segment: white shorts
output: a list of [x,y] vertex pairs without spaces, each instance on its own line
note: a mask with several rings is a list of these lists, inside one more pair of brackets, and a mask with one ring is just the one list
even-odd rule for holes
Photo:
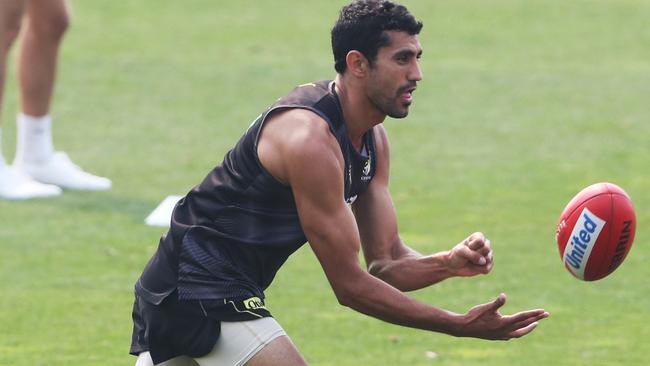
[[[158,365],[165,366],[210,366],[225,365],[242,366],[248,361],[265,346],[278,337],[287,335],[278,322],[272,316],[259,319],[239,322],[221,322],[221,333],[215,346],[210,353],[203,357],[193,359],[185,356],[180,356],[164,362]],[[148,351],[139,355],[137,360],[135,366],[154,366]]]

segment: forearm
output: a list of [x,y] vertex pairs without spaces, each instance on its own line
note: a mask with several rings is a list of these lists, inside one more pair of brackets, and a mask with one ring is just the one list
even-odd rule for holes
[[448,256],[449,252],[441,252],[426,256],[421,255],[413,251],[409,250],[402,253],[397,258],[385,259],[378,259],[369,264],[368,269],[369,273],[395,287],[403,291],[410,291],[420,289],[431,285],[453,276],[454,274],[448,265]]
[[465,320],[463,316],[420,302],[408,296],[385,282],[367,274],[363,273],[347,283],[345,290],[337,291],[337,297],[340,303],[357,311],[384,321],[399,325],[454,335],[459,335]]

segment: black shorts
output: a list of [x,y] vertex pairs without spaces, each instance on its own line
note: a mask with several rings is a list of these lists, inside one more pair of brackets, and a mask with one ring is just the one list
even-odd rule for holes
[[200,357],[209,353],[215,345],[220,333],[220,322],[206,316],[198,301],[179,301],[173,292],[159,306],[149,303],[136,294],[132,312],[133,324],[133,330],[130,354],[137,355],[148,350],[155,365],[178,356],[185,355],[191,357]]
[[149,351],[152,359],[155,364],[183,355],[195,358],[204,356],[212,350],[219,338],[221,320],[228,321],[243,321],[272,316],[264,306],[263,300],[259,300],[254,306],[246,306],[246,300],[179,300],[176,290],[157,305],[148,302],[136,293],[132,312],[133,324],[132,342],[129,353],[136,356],[143,352]]

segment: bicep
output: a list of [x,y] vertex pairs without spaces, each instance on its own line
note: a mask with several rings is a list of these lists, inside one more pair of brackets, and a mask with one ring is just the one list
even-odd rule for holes
[[309,144],[305,144],[299,151],[287,154],[288,179],[292,189],[301,224],[307,238],[337,296],[344,292],[347,280],[363,271],[359,265],[358,254],[360,247],[359,233],[353,213],[344,200],[343,171],[343,159],[338,146],[335,140],[323,143],[312,139]]

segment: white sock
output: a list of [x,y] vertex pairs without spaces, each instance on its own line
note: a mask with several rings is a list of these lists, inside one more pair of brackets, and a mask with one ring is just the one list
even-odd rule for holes
[[49,114],[44,116],[36,117],[30,116],[20,113],[17,118],[17,131],[16,154],[15,160],[20,162],[37,163],[47,161],[54,152],[51,128],[51,118]]

